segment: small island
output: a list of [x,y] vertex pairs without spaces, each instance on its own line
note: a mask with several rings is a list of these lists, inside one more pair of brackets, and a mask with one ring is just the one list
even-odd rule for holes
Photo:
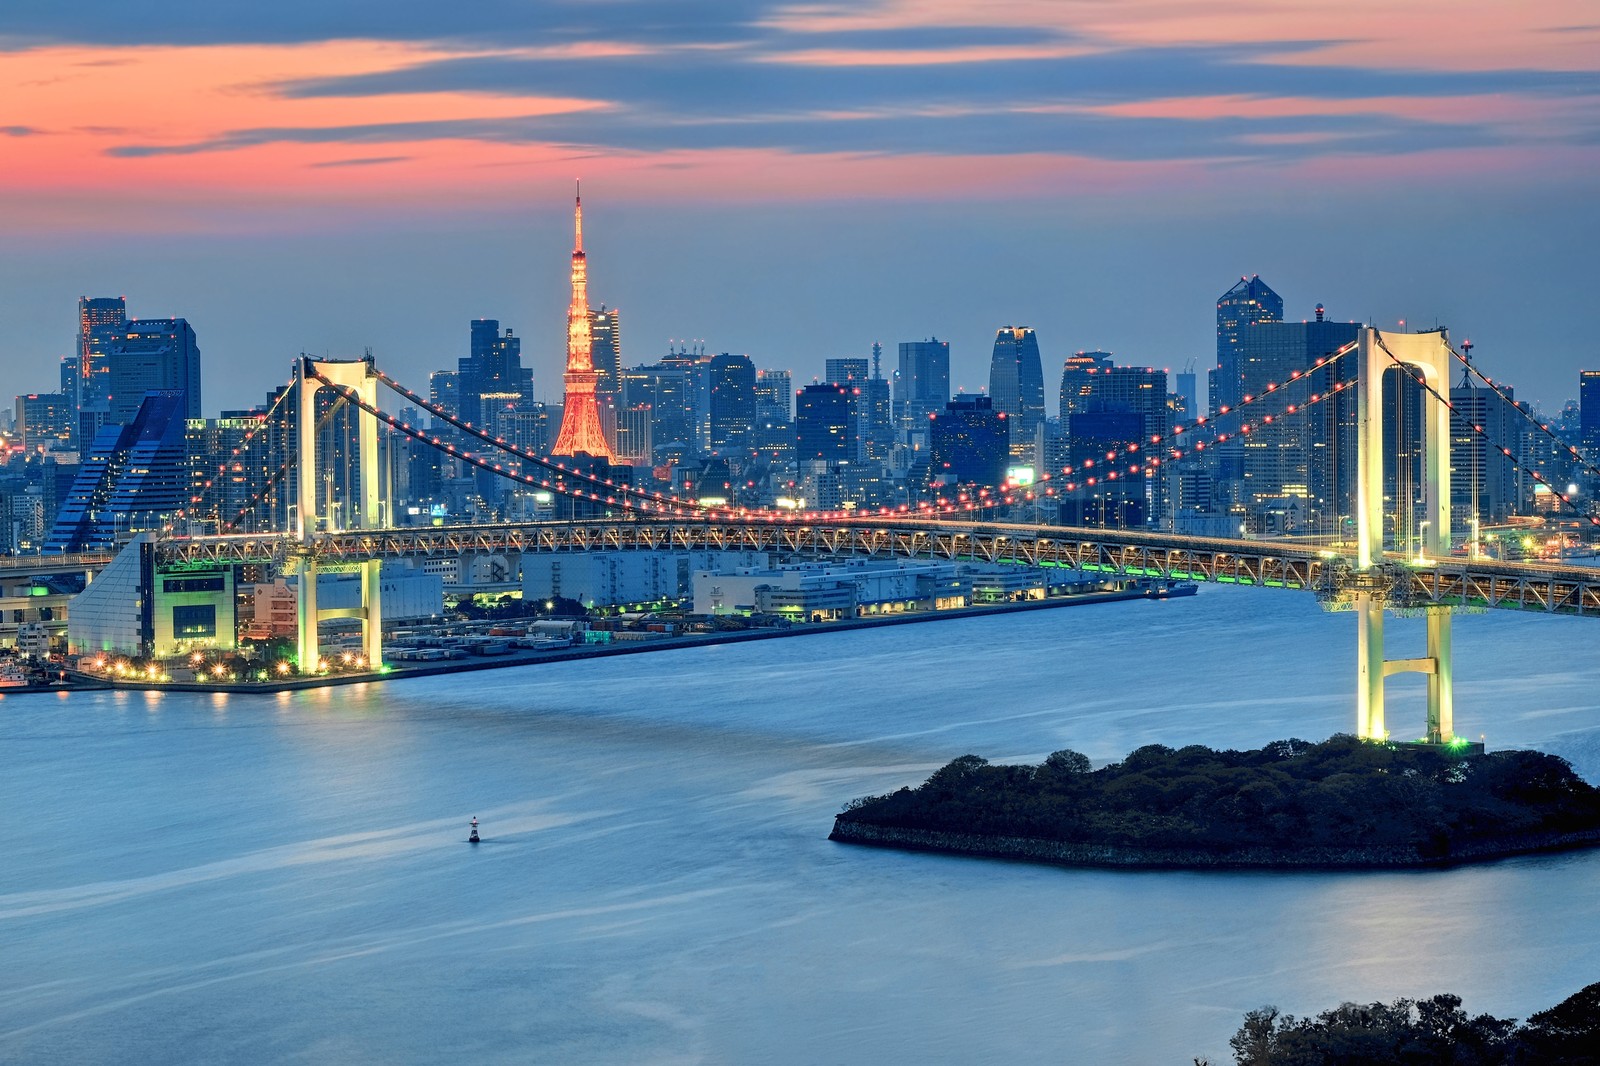
[[1147,745],[1096,771],[1082,753],[1058,750],[1039,765],[994,765],[975,755],[962,756],[936,771],[920,787],[851,801],[837,817],[830,838],[842,842],[1083,866],[1178,868],[1396,868],[1441,865],[1600,844],[1600,794],[1559,757],[1534,751],[1484,751],[1419,744],[1368,742],[1347,734],[1318,743],[1284,739],[1250,751]]

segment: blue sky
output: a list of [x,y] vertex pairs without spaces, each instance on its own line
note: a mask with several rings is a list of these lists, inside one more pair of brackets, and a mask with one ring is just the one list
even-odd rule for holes
[[1324,4],[1248,0],[1226,8],[1167,0],[1000,0],[988,5],[886,0],[845,5],[659,0],[594,3],[272,4],[232,12],[204,3],[149,3],[131,20],[120,5],[11,3],[0,17],[0,323],[0,370],[11,393],[52,388],[55,362],[71,348],[77,296],[127,294],[133,314],[188,316],[204,349],[207,410],[248,405],[285,378],[296,351],[354,356],[370,345],[383,365],[412,383],[464,354],[470,318],[495,317],[522,334],[540,393],[559,399],[572,179],[584,178],[592,297],[623,309],[625,360],[653,361],[673,338],[698,338],[809,380],[826,359],[934,334],[951,340],[956,382],[981,389],[996,328],[1034,325],[1049,367],[1079,348],[1109,348],[1124,362],[1205,369],[1214,359],[1214,299],[1243,273],[1259,273],[1301,318],[1320,300],[1334,317],[1452,327],[1491,372],[1548,405],[1575,393],[1576,370],[1600,358],[1583,318],[1595,281],[1597,133],[1600,129],[1600,8],[1591,1],[1545,4],[1533,14],[1488,1]]

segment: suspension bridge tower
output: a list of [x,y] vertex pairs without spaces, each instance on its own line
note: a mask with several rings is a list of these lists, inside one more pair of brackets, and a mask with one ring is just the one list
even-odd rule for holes
[[335,531],[340,520],[337,507],[324,514],[324,472],[319,463],[317,394],[324,389],[360,400],[355,407],[359,500],[354,515],[361,528],[372,529],[382,525],[383,511],[379,471],[378,418],[365,408],[376,409],[379,378],[370,354],[365,359],[349,361],[318,360],[302,356],[297,365],[297,509],[296,534],[301,544],[300,583],[298,599],[298,655],[301,674],[315,674],[319,657],[318,623],[323,618],[352,617],[361,620],[363,652],[371,669],[380,667],[382,656],[381,560],[376,559],[354,564],[360,572],[360,603],[359,607],[319,609],[317,598],[318,565],[312,547],[316,532]]
[[1358,620],[1357,732],[1363,738],[1381,740],[1387,737],[1384,706],[1385,678],[1394,673],[1419,672],[1427,675],[1427,741],[1442,744],[1453,738],[1451,607],[1434,605],[1422,607],[1426,617],[1426,653],[1423,657],[1391,660],[1385,658],[1384,616],[1389,590],[1396,583],[1384,575],[1395,565],[1384,557],[1384,468],[1385,452],[1383,376],[1391,366],[1417,379],[1423,389],[1424,517],[1420,524],[1419,554],[1432,561],[1447,558],[1451,549],[1450,512],[1450,410],[1447,404],[1452,355],[1445,330],[1413,334],[1393,334],[1366,327],[1358,334],[1359,386],[1357,406],[1357,568],[1352,589]]

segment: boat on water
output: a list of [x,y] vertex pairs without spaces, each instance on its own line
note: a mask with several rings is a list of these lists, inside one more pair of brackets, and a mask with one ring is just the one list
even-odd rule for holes
[[20,664],[8,663],[0,664],[0,689],[9,689],[26,687],[31,683],[27,672]]
[[1194,582],[1171,580],[1153,580],[1145,584],[1145,595],[1150,598],[1161,599],[1195,595],[1198,591],[1198,584]]

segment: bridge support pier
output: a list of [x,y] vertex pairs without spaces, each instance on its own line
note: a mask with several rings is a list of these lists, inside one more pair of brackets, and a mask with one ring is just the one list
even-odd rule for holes
[[383,652],[382,641],[381,560],[373,559],[361,564],[362,601],[363,605],[362,626],[363,653],[370,667],[375,670],[381,665]]
[[1453,739],[1453,676],[1451,614],[1450,607],[1431,607],[1426,609],[1427,623],[1427,655],[1435,667],[1428,680],[1428,703],[1427,740],[1431,743],[1444,743]]
[[[1390,367],[1412,367],[1430,391],[1423,394],[1425,514],[1418,543],[1418,557],[1441,559],[1450,553],[1450,410],[1433,394],[1448,395],[1451,353],[1444,330],[1418,334],[1384,334],[1368,326],[1359,333],[1359,383],[1357,413],[1357,570],[1366,575],[1381,576],[1384,553],[1384,479],[1383,376]],[[1417,672],[1428,674],[1426,740],[1446,744],[1453,738],[1453,669],[1450,607],[1426,606],[1427,653],[1423,658],[1391,660],[1385,658],[1383,617],[1386,596],[1376,580],[1354,596],[1358,619],[1357,684],[1357,734],[1365,739],[1387,739],[1384,702],[1384,680],[1390,673]]]
[[1357,715],[1357,735],[1369,739],[1383,739],[1387,737],[1384,702],[1386,670],[1384,636],[1384,611],[1381,599],[1372,593],[1359,593],[1356,597],[1358,656]]
[[318,569],[313,558],[306,556],[299,572],[299,585],[297,603],[297,623],[298,635],[297,658],[300,674],[315,674],[320,653],[318,627],[320,617],[317,599]]

